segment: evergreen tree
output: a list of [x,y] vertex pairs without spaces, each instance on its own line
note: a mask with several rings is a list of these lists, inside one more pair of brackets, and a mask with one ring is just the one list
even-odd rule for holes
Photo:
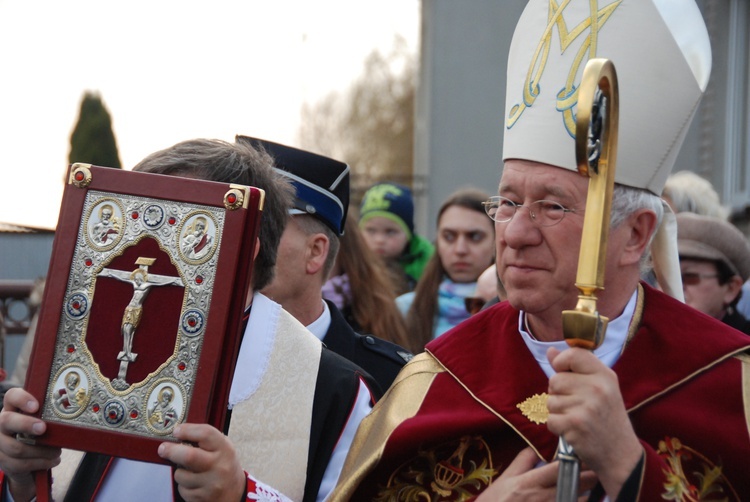
[[115,139],[110,115],[103,103],[99,94],[95,92],[86,91],[81,102],[78,120],[70,139],[71,147],[69,157],[69,163],[79,162],[115,168],[122,168]]

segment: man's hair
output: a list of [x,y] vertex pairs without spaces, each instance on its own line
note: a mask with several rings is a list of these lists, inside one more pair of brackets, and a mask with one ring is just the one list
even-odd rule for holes
[[279,243],[286,224],[288,211],[292,206],[294,189],[286,179],[276,173],[272,167],[273,161],[267,153],[255,149],[248,145],[231,143],[219,140],[195,139],[182,142],[147,156],[132,169],[136,171],[179,176],[257,187],[265,191],[265,201],[259,234],[260,240],[260,249],[253,266],[252,287],[254,291],[259,291],[273,280]]
[[614,184],[611,212],[610,227],[615,228],[625,221],[629,215],[640,209],[650,209],[657,215],[657,226],[660,224],[663,217],[664,211],[661,198],[644,189],[636,188],[618,184]]
[[[653,211],[657,217],[656,228],[660,226],[664,213],[664,209],[661,198],[644,189],[636,188],[618,184],[615,184],[614,187],[610,217],[610,227],[615,228],[625,221],[634,212],[641,209],[647,209]],[[644,253],[641,258],[641,268],[644,272],[648,270],[650,258],[650,246],[656,233],[655,231],[650,237],[649,243]]]
[[324,224],[320,219],[304,214],[293,216],[295,221],[307,236],[318,233],[324,234],[329,239],[329,250],[324,264],[322,280],[325,282],[329,276],[335,262],[340,246],[339,238],[328,225]]

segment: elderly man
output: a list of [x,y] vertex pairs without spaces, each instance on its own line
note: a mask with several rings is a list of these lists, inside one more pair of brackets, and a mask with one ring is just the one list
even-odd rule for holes
[[36,494],[31,472],[61,467],[53,471],[53,496],[59,500],[117,500],[172,501],[178,494],[187,500],[263,500],[268,495],[306,501],[323,500],[334,486],[356,427],[370,409],[373,381],[357,366],[325,348],[316,338],[278,304],[257,292],[273,280],[279,242],[286,224],[293,193],[291,186],[272,169],[272,159],[266,154],[246,146],[214,140],[190,140],[152,154],[139,163],[133,170],[261,187],[267,193],[247,303],[249,313],[230,390],[228,406],[231,412],[226,434],[206,424],[179,424],[172,434],[184,443],[161,443],[157,453],[174,467],[87,453],[79,465],[66,454],[61,464],[60,449],[16,442],[16,433],[42,435],[47,427],[43,421],[23,414],[36,412],[40,403],[19,387],[6,393],[0,419],[0,464],[3,489],[0,498],[12,496],[14,500],[28,500]]
[[[742,387],[750,366],[749,339],[640,282],[640,268],[663,213],[659,193],[705,86],[710,66],[710,47],[700,12],[694,2],[682,2],[676,12],[646,0],[554,2],[531,0],[518,24],[509,55],[503,171],[497,196],[488,201],[488,213],[496,222],[497,266],[509,300],[479,313],[432,343],[402,371],[388,394],[362,422],[332,500],[554,500],[559,466],[554,461],[560,435],[573,446],[583,464],[579,488],[594,500],[697,500],[707,492],[731,500],[749,500],[747,407],[750,389]],[[594,351],[568,347],[563,339],[561,311],[575,308],[579,291],[574,287],[588,190],[587,179],[577,175],[572,133],[576,92],[584,63],[590,57],[609,57],[617,68],[620,86],[620,151],[606,259],[606,288],[598,294],[598,312],[610,319],[603,345]],[[659,121],[648,121],[646,111],[659,110]]]

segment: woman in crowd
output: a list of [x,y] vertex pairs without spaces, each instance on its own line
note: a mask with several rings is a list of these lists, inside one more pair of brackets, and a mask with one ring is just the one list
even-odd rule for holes
[[485,212],[483,203],[489,197],[485,192],[470,188],[460,190],[451,195],[439,209],[437,222],[436,252],[429,261],[414,292],[407,293],[397,298],[399,309],[405,313],[411,342],[408,346],[416,353],[421,351],[428,342],[469,317],[464,298],[475,296],[477,278],[494,260],[494,225]]
[[364,334],[370,334],[408,348],[408,341],[405,321],[395,305],[395,295],[390,273],[381,259],[368,248],[358,227],[355,208],[350,208],[348,217],[345,224],[345,233],[340,239],[340,246],[336,261],[328,281],[323,285],[323,297],[335,303],[354,330]]

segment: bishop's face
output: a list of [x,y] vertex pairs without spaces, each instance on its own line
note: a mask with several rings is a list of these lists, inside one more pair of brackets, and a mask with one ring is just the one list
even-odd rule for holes
[[561,221],[552,226],[541,226],[532,219],[526,207],[518,208],[510,221],[502,223],[495,223],[498,273],[507,291],[508,299],[513,306],[534,315],[543,316],[548,315],[560,317],[562,310],[575,308],[578,293],[575,282],[584,217],[588,180],[576,173],[552,166],[535,162],[513,159],[505,163],[498,193],[517,204],[527,206],[539,200],[554,201],[575,212],[566,212]]

